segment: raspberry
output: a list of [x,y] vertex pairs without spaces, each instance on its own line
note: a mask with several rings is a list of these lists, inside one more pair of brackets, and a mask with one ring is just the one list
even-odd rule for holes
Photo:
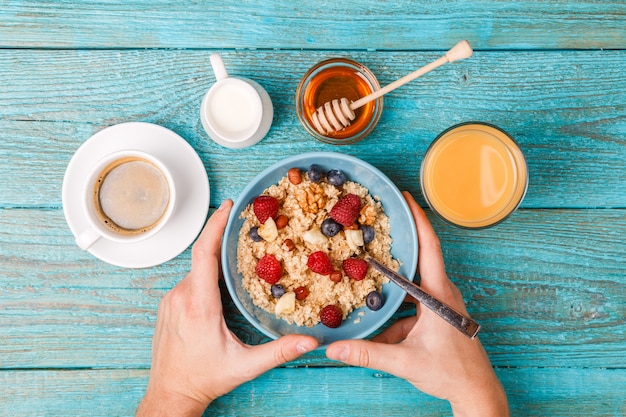
[[330,275],[334,269],[330,257],[325,252],[317,251],[308,256],[307,265],[309,269],[316,273],[323,275]]
[[279,207],[279,203],[277,199],[271,196],[262,195],[255,198],[253,202],[253,210],[257,218],[261,224],[264,224],[268,218],[274,218],[278,211]]
[[342,262],[342,267],[345,273],[351,278],[357,281],[363,280],[365,278],[368,268],[368,264],[365,260],[357,258],[348,258]]
[[277,283],[280,279],[282,275],[282,268],[280,262],[272,255],[265,255],[259,260],[257,264],[256,269],[257,276],[272,285]]
[[343,318],[343,314],[340,308],[335,305],[326,305],[320,312],[320,319],[321,323],[330,328],[336,328],[340,326],[342,322]]
[[338,223],[344,226],[350,226],[355,223],[360,213],[361,203],[360,197],[354,194],[347,194],[339,200],[332,208],[330,212],[330,217]]

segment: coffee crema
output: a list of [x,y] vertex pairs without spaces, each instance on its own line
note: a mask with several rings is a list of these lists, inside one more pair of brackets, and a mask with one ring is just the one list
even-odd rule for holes
[[97,216],[104,226],[115,233],[126,236],[133,236],[147,232],[157,226],[165,214],[169,205],[170,193],[168,182],[162,171],[152,163],[144,158],[131,156],[118,159],[108,165],[99,175],[94,185],[93,202]]

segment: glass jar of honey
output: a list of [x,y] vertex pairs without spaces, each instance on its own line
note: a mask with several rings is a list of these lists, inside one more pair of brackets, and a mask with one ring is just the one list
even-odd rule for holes
[[336,145],[352,144],[361,140],[371,133],[379,121],[383,107],[383,96],[355,110],[355,118],[349,126],[333,133],[321,134],[316,129],[312,120],[312,116],[320,106],[335,99],[347,98],[350,102],[355,101],[379,89],[380,85],[373,73],[362,64],[346,58],[334,58],[320,62],[313,67],[303,76],[296,90],[296,109],[298,117],[305,130],[315,138],[323,142]]

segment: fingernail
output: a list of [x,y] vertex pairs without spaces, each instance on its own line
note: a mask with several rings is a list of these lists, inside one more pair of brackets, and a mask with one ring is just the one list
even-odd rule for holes
[[330,353],[331,359],[339,360],[340,361],[344,362],[348,359],[349,353],[349,349],[345,346],[341,346],[334,348]]
[[222,211],[225,207],[226,200],[224,200],[221,204],[216,211]]
[[314,343],[310,341],[301,341],[297,343],[296,348],[299,353],[306,353],[313,350],[315,347]]

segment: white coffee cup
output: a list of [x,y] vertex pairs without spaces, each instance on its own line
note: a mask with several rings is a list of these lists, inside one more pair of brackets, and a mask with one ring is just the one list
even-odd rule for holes
[[175,185],[171,174],[165,165],[156,158],[144,152],[133,150],[124,150],[107,155],[94,165],[87,177],[82,190],[82,207],[89,226],[76,235],[76,243],[82,250],[87,250],[101,238],[120,243],[132,243],[147,239],[160,231],[168,222],[174,212],[176,197]]
[[273,118],[273,105],[267,92],[255,81],[245,78],[229,76],[219,55],[214,53],[210,58],[211,64],[216,78],[216,82],[205,95],[202,102],[200,112],[202,125],[210,138],[220,145],[230,148],[244,148],[255,144],[265,137],[271,126]]

